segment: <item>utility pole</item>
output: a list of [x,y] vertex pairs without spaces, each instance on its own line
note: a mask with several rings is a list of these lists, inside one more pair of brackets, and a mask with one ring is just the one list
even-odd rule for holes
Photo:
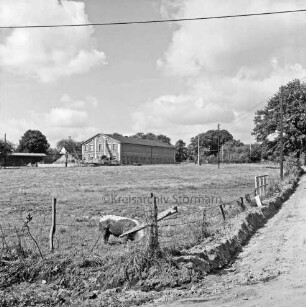
[[200,133],[198,136],[198,165],[200,165]]
[[6,158],[6,154],[7,156],[6,149],[6,145],[7,143],[6,138],[6,134],[5,132],[4,137],[5,148],[4,151],[4,168],[6,168],[6,163],[7,165],[6,161],[7,163]]
[[219,149],[220,145],[220,124],[218,124],[218,150],[217,154],[218,164],[218,170],[220,167],[220,147]]
[[250,142],[250,159],[251,161],[252,153],[252,144]]
[[283,180],[283,87],[281,87],[280,92],[280,179]]
[[224,146],[222,143],[221,148],[221,162],[223,165],[224,161]]

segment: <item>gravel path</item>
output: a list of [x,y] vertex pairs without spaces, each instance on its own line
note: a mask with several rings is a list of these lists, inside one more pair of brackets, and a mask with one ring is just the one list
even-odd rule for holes
[[154,306],[173,307],[240,306],[270,306],[306,306],[306,174],[301,179],[296,191],[277,214],[262,228],[256,233],[233,264],[229,267],[215,274],[207,276],[202,283],[196,286],[193,293],[193,298],[186,299],[167,304],[154,304]]

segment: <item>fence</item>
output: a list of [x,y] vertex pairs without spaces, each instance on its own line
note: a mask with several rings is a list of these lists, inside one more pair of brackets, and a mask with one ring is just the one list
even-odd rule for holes
[[255,195],[264,196],[266,193],[267,188],[268,184],[268,175],[263,175],[259,176],[255,176]]
[[[262,176],[258,176],[259,180],[254,192],[225,203],[220,202],[211,206],[204,206],[192,209],[180,206],[176,209],[172,208],[159,212],[156,195],[151,194],[152,202],[151,208],[147,207],[144,210],[147,217],[147,221],[144,228],[147,228],[148,238],[148,249],[151,254],[159,253],[160,249],[170,245],[185,246],[198,242],[216,232],[223,231],[225,226],[235,217],[244,211],[255,205],[251,200],[251,196],[257,196],[261,191],[265,192],[267,188],[267,175]],[[27,246],[35,250],[43,258],[46,253],[61,250],[66,247],[87,255],[93,252],[104,252],[106,247],[102,244],[98,244],[102,234],[99,230],[95,219],[80,219],[73,223],[63,221],[61,214],[57,211],[55,197],[50,204],[48,212],[41,212],[47,214],[39,223],[29,214],[24,222],[20,217],[21,226],[13,225],[0,225],[0,238],[2,245],[2,249],[0,246],[0,253],[9,250],[9,246],[13,244],[16,248],[21,250],[22,241]],[[29,197],[28,202],[35,201]]]

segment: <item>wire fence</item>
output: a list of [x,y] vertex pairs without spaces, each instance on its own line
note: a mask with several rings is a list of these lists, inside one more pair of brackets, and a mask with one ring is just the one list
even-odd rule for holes
[[[0,201],[2,208],[7,209],[11,212],[13,218],[8,222],[0,224],[0,255],[14,252],[18,253],[22,248],[35,250],[40,253],[41,258],[49,252],[60,250],[69,252],[73,251],[82,253],[90,251],[102,252],[106,248],[104,244],[97,244],[102,235],[99,226],[99,216],[75,218],[73,222],[67,221],[61,211],[60,211],[52,218],[53,211],[50,205],[48,209],[42,208],[35,212],[35,219],[29,212],[26,217],[27,207],[19,208],[13,205],[18,203],[18,198],[24,197],[23,202],[34,205],[37,200],[36,193],[24,195],[20,194],[17,198],[12,195]],[[254,191],[246,195],[225,203],[221,202],[207,206],[199,206],[196,208],[187,208],[183,205],[177,205],[177,212],[158,221],[158,216],[162,209],[166,209],[166,204],[158,204],[156,195],[151,195],[153,202],[144,207],[138,204],[133,206],[129,206],[129,210],[136,212],[141,213],[146,225],[145,229],[151,249],[155,250],[159,250],[159,245],[164,246],[170,243],[179,245],[187,242],[197,242],[210,235],[222,228],[227,222],[249,208],[255,205],[254,201],[250,202],[251,195],[255,197]],[[110,243],[116,244],[121,241],[113,237]],[[43,196],[40,201],[49,202],[48,198]],[[40,214],[39,219],[36,213]]]

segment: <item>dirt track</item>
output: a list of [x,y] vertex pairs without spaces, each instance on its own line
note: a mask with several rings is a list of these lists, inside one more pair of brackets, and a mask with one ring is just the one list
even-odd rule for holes
[[256,233],[234,263],[230,267],[215,274],[207,276],[203,281],[194,288],[194,295],[192,299],[186,299],[167,304],[155,304],[155,306],[172,307],[236,306],[306,306],[306,174],[301,179],[296,191],[277,214],[261,229]]

